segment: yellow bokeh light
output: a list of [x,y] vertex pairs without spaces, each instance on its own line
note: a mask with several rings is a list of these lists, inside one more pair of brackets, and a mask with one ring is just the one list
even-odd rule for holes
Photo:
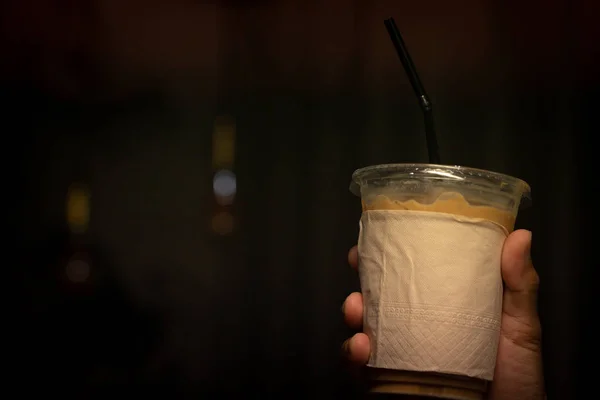
[[230,169],[233,167],[235,155],[235,144],[236,126],[233,118],[225,116],[221,116],[216,119],[213,134],[213,168],[217,169],[226,168]]
[[90,216],[90,194],[88,188],[82,185],[72,185],[69,189],[67,197],[67,203],[66,207],[67,221],[70,231],[77,233],[82,233],[87,230]]

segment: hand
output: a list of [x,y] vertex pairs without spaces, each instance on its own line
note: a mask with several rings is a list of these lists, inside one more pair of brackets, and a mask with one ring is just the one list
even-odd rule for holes
[[[530,258],[531,240],[531,231],[519,230],[510,234],[505,243],[502,255],[501,270],[504,286],[503,305],[500,337],[494,378],[488,397],[493,400],[510,399],[544,399],[544,393],[541,354],[541,328],[536,306],[539,279]],[[349,361],[356,366],[362,366],[367,363],[370,351],[369,338],[363,333],[358,333],[344,342],[343,349]],[[361,329],[363,318],[363,296],[357,292],[349,295],[345,301],[342,308],[346,324],[354,329]],[[356,269],[358,262],[357,246],[350,250],[348,257],[350,265]]]

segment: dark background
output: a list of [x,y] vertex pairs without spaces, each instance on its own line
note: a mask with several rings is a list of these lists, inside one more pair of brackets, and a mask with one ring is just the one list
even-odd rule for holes
[[[346,295],[359,288],[356,275],[347,267],[346,254],[357,238],[360,202],[347,191],[354,169],[374,163],[427,161],[420,111],[382,24],[385,17],[395,17],[434,104],[442,162],[496,170],[525,179],[533,188],[534,206],[521,214],[517,225],[534,231],[533,259],[541,277],[540,310],[542,317],[546,384],[549,398],[580,398],[591,381],[587,379],[590,331],[585,322],[591,287],[586,229],[592,217],[588,203],[595,184],[589,151],[596,128],[595,99],[600,94],[597,70],[598,3],[593,1],[537,0],[526,2],[490,0],[427,1],[301,1],[15,0],[2,2],[1,85],[3,101],[5,196],[8,246],[5,272],[17,274],[17,286],[6,280],[8,292],[16,287],[19,293],[4,306],[17,317],[7,330],[15,336],[5,344],[8,365],[21,389],[78,398],[103,397],[116,393],[159,394],[170,399],[209,396],[328,398],[360,397],[359,383],[346,372],[338,355],[341,342],[352,333],[342,323],[340,307]],[[235,121],[235,163],[224,165],[238,177],[234,204],[219,205],[213,191],[214,159],[213,130],[222,120]],[[74,183],[85,183],[92,191],[89,228],[83,235],[70,232],[65,217],[67,190]],[[65,272],[74,254],[84,255],[91,273],[80,283],[68,281]]]

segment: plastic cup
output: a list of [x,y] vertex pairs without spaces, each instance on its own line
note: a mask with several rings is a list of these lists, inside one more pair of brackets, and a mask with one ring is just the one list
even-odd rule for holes
[[[353,173],[350,191],[361,198],[363,215],[381,210],[415,212],[426,218],[430,212],[450,218],[449,214],[458,221],[460,229],[466,229],[472,222],[493,223],[495,228],[503,230],[506,235],[513,231],[516,218],[520,208],[529,204],[531,200],[529,184],[519,179],[490,171],[463,167],[426,164],[386,164],[362,168]],[[453,371],[444,371],[433,358],[429,366],[425,360],[421,362],[421,368],[407,368],[401,369],[379,368],[376,362],[369,361],[370,392],[464,400],[484,398],[493,371],[487,371],[487,377],[462,375]],[[371,291],[368,286],[374,277],[364,276],[370,272],[361,267],[362,261],[375,255],[366,254],[359,241],[359,271],[363,293],[365,314],[365,327],[367,316],[381,310],[374,310],[373,299],[369,299]],[[495,242],[494,246],[476,243],[485,252],[495,252],[498,265],[487,266],[497,273],[499,282],[493,287],[476,289],[490,292],[481,294],[484,298],[498,296],[498,284],[501,290],[500,266],[499,257],[503,243]],[[455,277],[466,288],[477,285],[477,277],[471,271],[463,276],[458,271]],[[492,319],[498,322],[497,327],[489,333],[491,342],[498,341],[501,309],[495,304]],[[434,247],[421,246],[412,257],[424,259],[431,256],[431,252],[441,251]],[[474,242],[461,245],[460,240],[448,238],[456,243],[456,252],[468,252]],[[378,252],[393,251],[393,241],[386,246],[380,246]],[[382,269],[395,269],[395,265],[384,265]],[[411,365],[405,360],[397,360],[400,365]],[[430,321],[432,330],[439,322]],[[375,335],[366,328],[365,332],[370,336]],[[385,279],[386,273],[382,275],[376,279]],[[412,229],[409,224],[402,229]],[[416,298],[421,295],[417,293],[412,296]],[[410,353],[401,357],[412,357]],[[371,337],[372,345],[376,338]]]

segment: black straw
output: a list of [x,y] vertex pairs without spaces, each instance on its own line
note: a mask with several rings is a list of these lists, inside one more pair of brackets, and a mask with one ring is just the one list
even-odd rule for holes
[[413,89],[417,97],[420,106],[424,113],[425,131],[429,158],[429,162],[433,164],[440,164],[440,160],[436,135],[434,126],[433,111],[431,102],[420,80],[415,67],[412,61],[405,44],[393,18],[388,18],[384,23],[403,66]]

